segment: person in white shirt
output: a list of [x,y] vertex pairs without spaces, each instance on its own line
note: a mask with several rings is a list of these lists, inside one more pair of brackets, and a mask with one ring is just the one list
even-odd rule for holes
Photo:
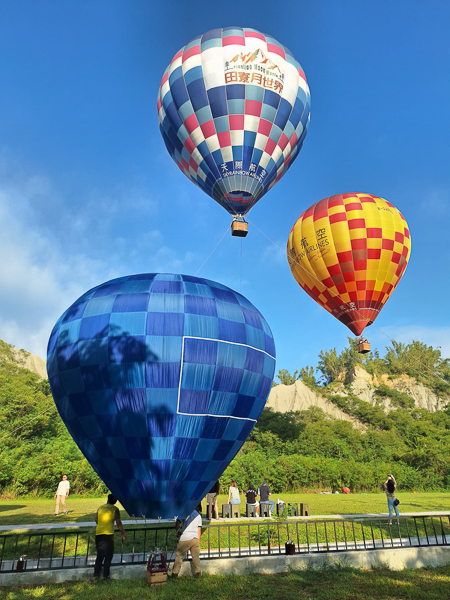
[[58,516],[59,512],[59,508],[60,502],[65,515],[68,513],[66,507],[65,500],[69,494],[70,484],[67,479],[67,475],[63,475],[61,481],[59,482],[57,490],[54,497],[56,501],[55,512],[54,516]]
[[176,556],[172,573],[172,577],[178,577],[183,558],[189,550],[191,553],[194,570],[194,576],[198,578],[201,574],[200,553],[200,547],[199,545],[201,537],[202,517],[196,509],[185,519],[180,534],[178,520],[176,526],[177,532],[180,536],[176,549]]
[[236,504],[234,505],[240,504],[241,501],[239,495],[239,490],[235,481],[232,481],[228,492],[228,504]]

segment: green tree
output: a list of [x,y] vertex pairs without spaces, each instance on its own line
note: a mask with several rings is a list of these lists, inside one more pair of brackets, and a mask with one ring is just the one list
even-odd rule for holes
[[314,375],[314,371],[315,371],[314,367],[307,365],[309,366],[303,367],[300,370],[299,379],[305,383],[305,385],[307,385],[311,387],[316,387],[317,383],[316,379]]
[[339,357],[335,348],[328,351],[320,351],[319,356],[319,360],[317,370],[321,372],[324,385],[328,385],[339,377],[344,371],[344,366],[340,356]]
[[255,440],[258,432],[271,432],[284,442],[289,442],[297,440],[304,428],[301,413],[291,412],[281,413],[275,412],[270,408],[265,408],[259,418],[257,424],[248,439]]
[[343,369],[347,372],[354,368],[357,365],[362,365],[364,361],[363,359],[364,355],[358,353],[357,346],[357,338],[351,337],[347,337],[348,341],[348,347],[344,348],[341,353],[339,357]]
[[287,370],[285,369],[281,369],[283,370],[279,370],[278,374],[276,376],[280,381],[281,384],[286,385],[291,385],[295,383],[299,378],[300,380],[300,374],[298,370],[296,370],[291,376],[291,373]]
[[429,379],[436,377],[442,367],[441,351],[418,341],[414,341],[410,344],[403,344],[394,340],[391,346],[386,348],[386,353],[384,359],[387,366],[391,374],[400,374],[404,373],[412,377],[420,376]]

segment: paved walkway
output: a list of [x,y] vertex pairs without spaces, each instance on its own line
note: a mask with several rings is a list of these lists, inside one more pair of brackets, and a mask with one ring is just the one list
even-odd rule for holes
[[[95,521],[85,522],[56,522],[57,517],[55,517],[55,521],[50,523],[15,525],[0,525],[0,531],[23,531],[56,529],[69,528],[77,528],[81,527],[85,528],[90,527],[95,527],[96,525]],[[161,523],[173,523],[173,520],[163,520],[159,521],[158,519],[153,520],[149,519],[146,520],[140,519],[138,520],[126,520],[122,521],[123,525],[132,525],[136,526],[141,525],[151,525]]]
[[[71,528],[77,528],[81,527],[85,528],[97,526],[93,520],[89,522],[57,522],[37,524],[15,525],[0,525],[0,531],[26,531],[56,529]],[[335,520],[371,518],[374,519],[387,519],[388,513],[373,514],[353,514],[323,515],[316,515],[301,517],[288,517],[289,520],[321,520],[328,519]],[[166,524],[173,523],[173,520],[144,519],[122,520],[123,525],[130,525],[137,526],[158,524],[161,523]],[[441,511],[432,511],[428,512],[400,513],[401,517],[420,517],[445,516],[449,515]],[[249,518],[243,517],[240,519],[223,519],[208,521],[203,518],[204,522],[213,524],[223,524],[245,520],[253,520],[258,523],[260,518]]]

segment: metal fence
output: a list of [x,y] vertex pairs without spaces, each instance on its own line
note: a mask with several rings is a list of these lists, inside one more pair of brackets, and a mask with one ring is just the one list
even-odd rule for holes
[[[93,530],[75,531],[71,530],[40,533],[23,533],[0,535],[0,572],[12,572],[17,570],[40,571],[86,567],[93,566],[96,558],[95,534]],[[115,552],[112,564],[126,565],[146,562],[150,552],[158,547],[168,553],[176,547],[176,537],[174,525],[126,528],[127,539],[123,541],[117,531],[114,535],[115,541]]]
[[[411,547],[444,546],[450,544],[450,514],[400,517],[399,522],[394,518],[391,526],[386,518],[374,518],[278,521],[257,519],[241,523],[233,522],[205,525],[201,540],[201,559],[238,558],[285,554],[287,541],[292,542],[296,554],[308,554],[332,552],[350,552]],[[0,572],[12,572],[22,568],[28,571],[39,571],[93,566],[96,554],[95,545],[95,533],[91,531],[63,531],[47,533],[21,533],[0,535]],[[165,551],[169,562],[173,560],[177,540],[174,525],[161,525],[126,528],[127,539],[123,541],[119,535],[115,534],[115,553],[113,564],[127,565],[145,563],[150,552],[157,548]]]

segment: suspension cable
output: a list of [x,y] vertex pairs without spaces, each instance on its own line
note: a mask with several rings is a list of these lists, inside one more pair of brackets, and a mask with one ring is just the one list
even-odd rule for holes
[[240,277],[239,288],[239,292],[242,293],[242,272],[243,252],[243,240],[241,237],[240,244]]
[[197,276],[197,275],[204,266],[209,259],[218,247],[223,240],[225,236],[228,232],[229,231],[229,227],[228,226],[225,232],[222,237],[218,243],[206,259],[202,264],[198,270],[196,271],[195,276]]
[[51,406],[28,421],[27,422],[8,433],[0,439],[0,441],[11,435],[17,431],[21,429],[33,421],[53,408],[56,408],[56,405],[53,404],[53,406]]

